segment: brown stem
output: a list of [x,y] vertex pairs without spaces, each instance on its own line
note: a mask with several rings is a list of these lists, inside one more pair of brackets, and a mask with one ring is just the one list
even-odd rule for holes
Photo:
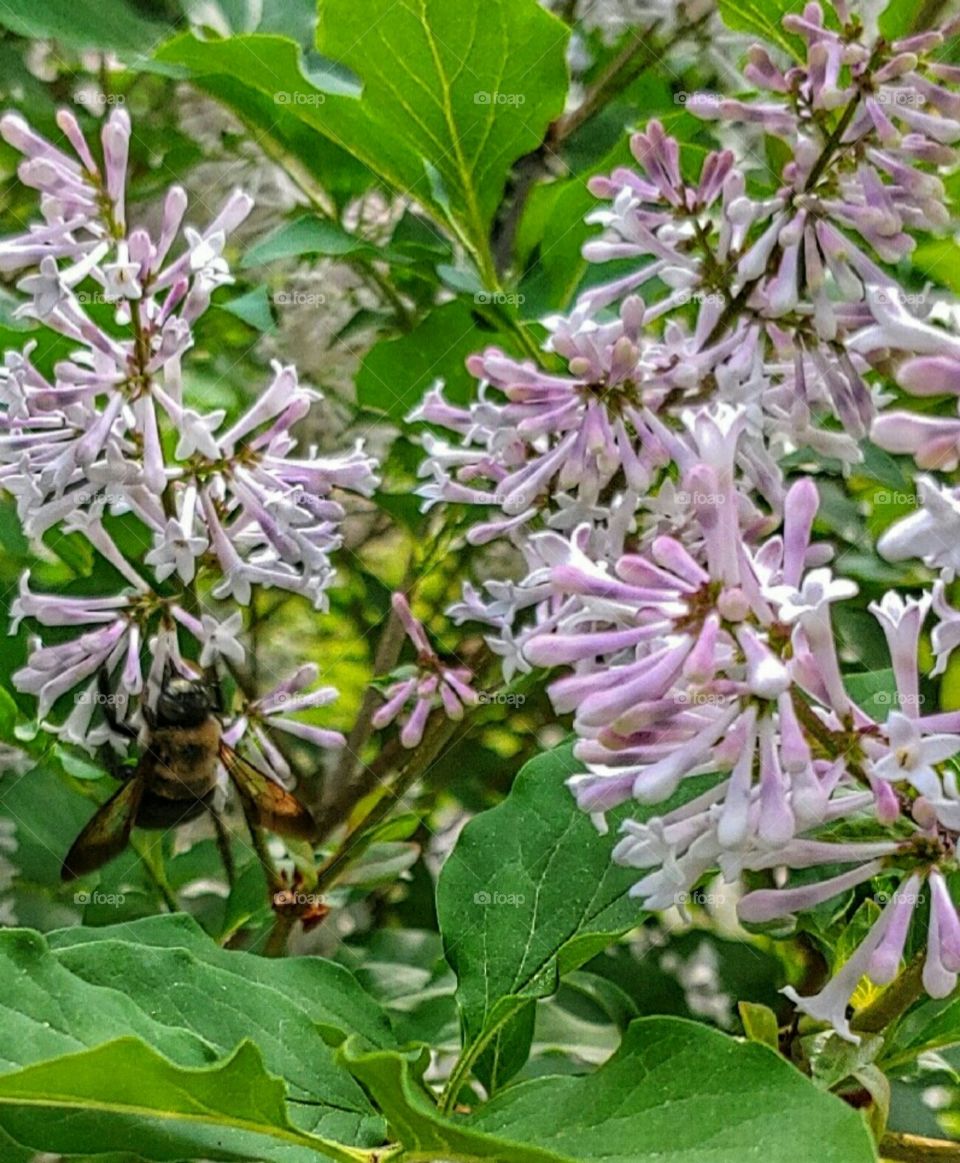
[[885,1134],[880,1143],[880,1153],[883,1158],[904,1163],[960,1163],[960,1143],[901,1132],[891,1131]]
[[[662,22],[658,19],[644,31],[642,36],[630,31],[627,42],[586,93],[582,102],[568,113],[563,115],[555,121],[548,132],[547,142],[555,148],[567,140],[650,65],[659,59],[664,51],[675,43],[676,38],[658,52],[652,42]],[[684,34],[689,30],[685,29],[679,35]]]
[[[314,891],[319,894],[333,885],[342,873],[365,849],[376,826],[390,814],[396,804],[427,771],[457,735],[461,738],[470,732],[477,708],[468,708],[463,719],[458,722],[448,719],[442,709],[435,710],[429,720],[421,743],[409,753],[397,777],[341,842],[336,850],[321,867]],[[474,673],[480,673],[492,661],[488,648],[483,647],[472,661]],[[378,780],[375,764],[362,770],[369,777]],[[388,746],[377,760],[391,753]],[[394,754],[401,748],[395,746]],[[327,821],[320,821],[322,827]]]
[[291,913],[277,913],[263,949],[263,956],[275,958],[285,955],[288,938],[297,920]]
[[331,857],[321,866],[314,891],[319,894],[329,889],[349,866],[360,856],[369,844],[374,828],[387,817],[394,807],[433,763],[462,725],[446,718],[442,711],[436,711],[431,719],[421,744],[410,753],[410,757],[395,781],[390,785],[357,825],[351,830]]

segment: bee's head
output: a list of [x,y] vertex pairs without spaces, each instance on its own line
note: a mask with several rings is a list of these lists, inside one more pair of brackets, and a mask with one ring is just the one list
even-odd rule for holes
[[158,725],[190,727],[199,725],[209,717],[214,708],[214,701],[208,684],[201,678],[190,678],[180,675],[166,676],[158,696],[154,713]]

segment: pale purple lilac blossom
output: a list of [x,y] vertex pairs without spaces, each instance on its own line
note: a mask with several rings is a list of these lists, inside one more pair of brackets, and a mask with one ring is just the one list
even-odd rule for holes
[[[0,240],[0,271],[23,272],[17,287],[29,298],[18,311],[67,338],[72,349],[47,379],[32,362],[37,343],[5,353],[0,376],[0,486],[15,497],[25,533],[36,538],[52,527],[81,534],[125,579],[122,593],[97,597],[34,594],[25,575],[13,610],[15,627],[24,617],[42,626],[76,626],[78,637],[52,646],[33,639],[26,665],[13,676],[18,688],[36,695],[41,719],[61,698],[83,685],[67,718],[55,726],[72,742],[94,748],[110,733],[95,716],[98,672],[104,668],[115,686],[122,717],[139,722],[139,704],[154,698],[166,663],[187,672],[181,641],[192,636],[202,668],[243,664],[243,611],[202,608],[204,598],[247,606],[256,588],[277,587],[305,597],[322,609],[334,571],[329,556],[341,545],[342,492],[370,496],[375,486],[374,463],[360,448],[330,455],[298,446],[292,430],[321,397],[298,382],[295,368],[275,363],[271,382],[237,418],[198,406],[184,389],[183,361],[193,344],[193,326],[219,287],[233,282],[224,250],[228,237],[252,209],[251,198],[236,190],[205,228],[184,225],[188,198],[178,185],[167,191],[156,235],[132,222],[125,192],[131,128],[126,111],[115,108],[102,126],[99,151],[89,146],[70,111],[57,114],[62,146],[40,137],[16,114],[0,118],[0,134],[24,157],[17,170],[22,183],[39,190],[42,221],[19,236]],[[325,704],[331,689],[301,692],[312,672],[300,669],[282,704],[267,697],[250,703],[233,731],[249,728],[252,744],[281,771],[282,758],[262,729],[266,723],[320,747],[341,745],[342,737],[279,714]],[[125,558],[110,535],[110,520],[125,514],[138,518],[146,547],[142,571]],[[116,327],[101,328],[86,304],[111,303]]]
[[372,726],[380,731],[396,720],[401,724],[399,739],[404,748],[415,748],[423,738],[429,716],[435,708],[441,708],[448,718],[455,721],[462,719],[466,708],[476,705],[479,700],[477,693],[470,684],[473,677],[469,667],[451,665],[443,661],[432,647],[423,624],[414,616],[405,596],[398,592],[393,595],[392,606],[416,652],[416,662],[395,672],[395,679],[383,689],[384,702],[372,716]]

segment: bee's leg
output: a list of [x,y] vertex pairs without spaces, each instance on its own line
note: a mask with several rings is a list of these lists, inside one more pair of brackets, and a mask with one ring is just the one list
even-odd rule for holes
[[210,805],[208,810],[214,824],[217,846],[225,871],[229,888],[232,891],[236,883],[236,871],[231,847],[229,834],[222,816],[214,806]]
[[101,667],[97,674],[98,694],[98,701],[104,717],[112,732],[133,740],[137,739],[137,732],[128,724],[120,720],[116,714],[115,705],[116,695],[111,689],[109,682],[109,676],[105,667]]
[[225,711],[225,702],[222,688],[219,677],[215,668],[211,666],[206,669],[204,673],[204,677],[207,688],[210,695],[213,709],[216,714],[223,715]]

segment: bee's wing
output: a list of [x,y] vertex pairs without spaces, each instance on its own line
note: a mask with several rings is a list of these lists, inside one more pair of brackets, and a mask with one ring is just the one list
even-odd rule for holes
[[61,871],[61,880],[68,881],[99,868],[126,847],[145,786],[143,778],[135,775],[121,786],[97,811],[78,836],[64,860]]
[[315,834],[315,823],[309,810],[293,795],[263,772],[241,756],[227,744],[221,741],[219,750],[220,758],[240,794],[255,810],[259,824],[268,830],[289,837],[311,840]]

